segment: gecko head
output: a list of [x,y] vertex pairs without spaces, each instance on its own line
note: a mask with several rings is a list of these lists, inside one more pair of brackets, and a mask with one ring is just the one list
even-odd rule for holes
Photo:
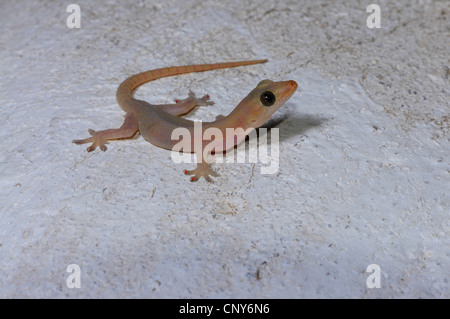
[[267,79],[260,82],[240,104],[246,108],[246,117],[251,127],[258,127],[264,124],[293,94],[299,85],[293,80],[287,81],[283,81],[275,82]]

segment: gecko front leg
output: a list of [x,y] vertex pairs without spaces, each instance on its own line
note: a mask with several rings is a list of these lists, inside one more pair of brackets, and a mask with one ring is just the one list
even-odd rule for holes
[[193,175],[190,179],[191,182],[195,182],[199,180],[202,177],[204,177],[206,181],[211,182],[209,183],[214,183],[210,176],[216,177],[220,176],[217,172],[213,170],[211,164],[209,163],[204,159],[202,161],[197,163],[197,167],[195,169],[191,170],[186,170],[184,171],[185,175]]
[[210,100],[210,96],[207,94],[205,95],[201,98],[197,98],[194,92],[190,90],[189,89],[188,97],[184,99],[174,99],[174,102],[178,104],[179,103],[183,103],[195,106],[207,106],[214,105],[214,102]]
[[163,111],[172,115],[178,116],[185,115],[193,110],[196,106],[209,106],[214,104],[214,102],[210,100],[210,96],[207,94],[200,98],[197,98],[193,92],[189,91],[188,97],[184,99],[174,99],[175,104],[151,105],[152,107],[156,107]]

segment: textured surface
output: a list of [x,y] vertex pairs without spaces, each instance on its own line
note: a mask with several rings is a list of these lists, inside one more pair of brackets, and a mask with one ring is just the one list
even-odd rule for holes
[[[270,297],[274,298],[329,297],[372,298],[430,297],[449,298],[449,110],[450,9],[447,1],[381,1],[382,29],[367,29],[366,1],[279,1],[174,1],[168,1],[158,4],[141,0],[130,6],[114,0],[100,5],[93,1],[78,1],[82,11],[81,30],[68,30],[65,4],[51,1],[17,1],[0,3],[0,19],[3,31],[0,35],[0,136],[2,140],[0,155],[0,297]],[[85,148],[69,143],[72,139],[85,137],[87,128],[100,129],[120,126],[123,113],[115,101],[115,91],[119,83],[131,74],[159,67],[268,57],[267,64],[158,80],[139,89],[137,97],[153,103],[167,103],[174,98],[184,98],[190,88],[198,94],[209,93],[216,105],[198,109],[190,118],[208,120],[228,112],[263,78],[298,81],[300,91],[275,115],[272,124],[280,129],[280,169],[277,175],[260,175],[261,164],[216,164],[220,176],[215,184],[191,183],[181,172],[190,165],[172,163],[169,152],[152,146],[141,138],[110,143],[107,152],[85,153]],[[67,266],[73,262],[81,266],[81,289],[66,288]],[[367,265],[375,263],[381,267],[381,289],[367,289]]]

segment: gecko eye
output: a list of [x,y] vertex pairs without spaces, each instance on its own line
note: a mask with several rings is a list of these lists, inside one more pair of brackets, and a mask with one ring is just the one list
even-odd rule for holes
[[261,103],[265,106],[271,106],[275,103],[276,99],[275,94],[270,91],[266,91],[261,94],[260,99]]

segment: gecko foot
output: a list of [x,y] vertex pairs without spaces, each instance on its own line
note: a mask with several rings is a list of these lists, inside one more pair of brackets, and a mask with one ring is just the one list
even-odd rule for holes
[[106,151],[107,149],[106,145],[107,143],[106,139],[102,136],[101,132],[97,132],[91,129],[88,129],[88,132],[93,136],[88,138],[80,140],[73,140],[72,142],[79,145],[82,144],[88,143],[92,143],[87,149],[88,153],[94,151],[99,146],[102,151]]
[[181,101],[188,100],[188,99],[191,100],[193,99],[195,101],[195,105],[198,106],[209,106],[214,104],[214,102],[212,101],[210,101],[210,96],[207,94],[205,95],[201,98],[197,98],[193,91],[189,90],[188,98],[187,98],[183,100],[177,99],[173,100],[177,103],[180,103]]
[[199,180],[203,176],[207,182],[211,183],[215,183],[214,182],[210,176],[216,177],[220,176],[218,173],[213,170],[209,164],[202,162],[204,163],[198,163],[196,168],[193,170],[185,170],[184,173],[186,175],[193,175],[190,179],[191,182],[195,182]]

